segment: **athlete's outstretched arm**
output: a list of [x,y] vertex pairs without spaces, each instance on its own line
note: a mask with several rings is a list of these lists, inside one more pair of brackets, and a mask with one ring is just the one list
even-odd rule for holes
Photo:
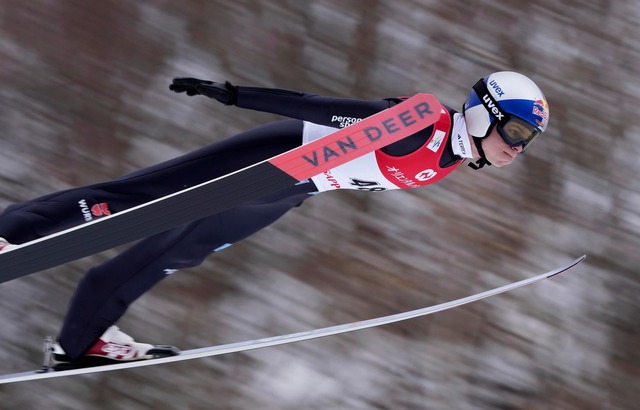
[[176,78],[170,86],[171,90],[175,92],[185,92],[189,95],[204,95],[228,105],[234,105],[243,108],[272,113],[319,124],[339,128],[388,108],[396,103],[397,99],[363,100],[322,96],[286,89],[234,86],[230,82],[220,83],[192,78]]

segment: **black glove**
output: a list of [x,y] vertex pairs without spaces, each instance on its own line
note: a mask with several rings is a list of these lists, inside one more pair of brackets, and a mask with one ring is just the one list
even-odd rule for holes
[[169,87],[174,92],[179,93],[186,92],[187,96],[202,95],[215,99],[224,104],[229,105],[235,105],[237,101],[237,87],[233,86],[230,82],[221,83],[193,78],[174,78]]

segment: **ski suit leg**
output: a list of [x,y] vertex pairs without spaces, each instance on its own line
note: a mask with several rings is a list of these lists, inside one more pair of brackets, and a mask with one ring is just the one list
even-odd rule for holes
[[154,199],[173,193],[250,165],[294,148],[302,143],[302,122],[297,120],[284,120],[260,126],[202,148],[182,156],[126,175],[110,181],[53,193],[33,200],[7,207],[0,215],[0,235],[12,243],[18,244],[26,242],[81,224],[109,213],[115,213]]
[[205,257],[217,250],[239,241],[269,225],[310,196],[310,191],[316,191],[313,182],[294,186],[269,197],[254,201],[186,225],[145,239],[113,259],[89,270],[80,283],[72,300],[58,340],[69,357],[76,358],[82,355],[108,327],[115,323],[125,312],[130,304],[157,283],[176,270],[199,265]]

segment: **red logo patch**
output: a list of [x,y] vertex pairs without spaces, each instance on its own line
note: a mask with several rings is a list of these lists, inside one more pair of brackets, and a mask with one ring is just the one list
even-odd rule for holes
[[111,215],[111,213],[109,209],[108,203],[102,203],[94,205],[91,207],[91,211],[92,215],[97,217],[102,216],[107,216]]

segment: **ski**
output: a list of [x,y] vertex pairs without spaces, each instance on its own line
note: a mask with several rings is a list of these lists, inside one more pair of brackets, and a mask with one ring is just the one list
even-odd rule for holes
[[278,191],[322,173],[415,133],[435,123],[441,115],[442,106],[434,96],[429,94],[417,94],[401,103],[324,137],[264,161],[201,184],[149,202],[24,244],[0,254],[0,283],[8,281],[107,250],[220,212],[243,203]]
[[179,355],[132,362],[109,364],[96,367],[88,367],[57,371],[46,364],[43,369],[35,371],[11,374],[0,376],[0,384],[84,374],[117,370],[175,362],[239,352],[286,344],[328,336],[346,333],[393,323],[428,315],[477,301],[509,291],[553,277],[572,268],[584,260],[587,256],[583,255],[562,267],[543,274],[509,284],[477,294],[452,301],[424,308],[387,316],[345,324],[278,336],[183,351]]

